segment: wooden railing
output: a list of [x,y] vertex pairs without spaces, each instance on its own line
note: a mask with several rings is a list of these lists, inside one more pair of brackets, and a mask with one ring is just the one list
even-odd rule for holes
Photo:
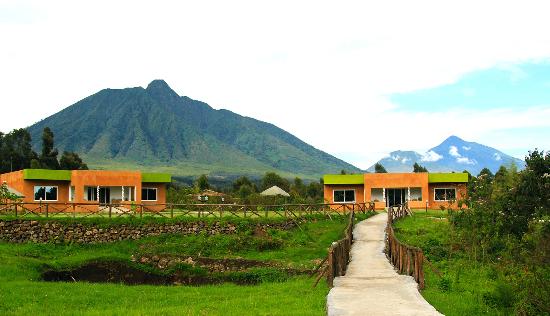
[[[344,232],[344,238],[341,239],[332,243],[328,250],[328,255],[318,266],[314,271],[312,275],[320,271],[314,285],[315,287],[325,274],[328,286],[333,288],[334,278],[345,275],[349,263],[351,258],[350,253],[353,240],[353,231],[355,223],[355,212],[353,211],[349,213],[348,222]],[[371,212],[375,212],[374,203],[370,202],[366,204],[365,210],[361,213]]]
[[32,202],[34,203],[19,202],[0,204],[0,215],[9,215],[19,218],[32,217],[71,217],[75,218],[90,217],[104,217],[108,218],[125,217],[142,217],[147,216],[172,218],[179,217],[192,217],[197,218],[230,216],[247,218],[252,217],[274,217],[295,218],[307,215],[321,214],[329,217],[335,215],[339,216],[351,214],[355,212],[365,213],[371,209],[370,204],[361,203],[353,204],[293,204],[271,205],[248,205],[226,204],[175,204],[171,203],[157,204],[142,203],[138,204],[127,202],[112,204],[84,203]]
[[386,231],[386,253],[390,261],[400,274],[409,275],[413,277],[418,284],[419,288],[423,289],[425,285],[423,266],[424,256],[422,249],[404,244],[397,239],[394,232],[393,225],[395,221],[406,216],[412,216],[412,213],[407,203],[404,204],[388,208],[388,217]]

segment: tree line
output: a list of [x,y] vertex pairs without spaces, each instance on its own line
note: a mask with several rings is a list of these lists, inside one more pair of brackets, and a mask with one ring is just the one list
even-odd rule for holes
[[[223,203],[255,204],[314,203],[323,203],[324,196],[323,189],[323,180],[316,181],[312,181],[306,184],[301,178],[296,177],[291,181],[282,177],[278,174],[274,172],[266,172],[260,180],[254,180],[246,176],[241,176],[228,185],[224,187],[217,188],[210,185],[208,181],[208,176],[203,174],[197,178],[192,186],[173,184],[169,187],[167,197],[167,202],[172,203],[198,203],[192,198],[207,190],[211,189],[225,194]],[[263,196],[259,193],[273,186],[277,186],[286,192],[289,193],[290,197],[276,196]],[[207,202],[214,203],[219,203],[221,199],[211,199]]]
[[54,144],[54,135],[49,127],[44,127],[42,137],[42,147],[40,153],[36,153],[32,148],[32,141],[30,133],[25,129],[16,129],[6,134],[0,133],[0,173],[4,173],[28,168],[41,169],[84,170],[88,169],[87,165],[83,161],[76,152],[64,151],[58,160],[59,153]]
[[452,213],[451,221],[455,243],[454,247],[460,247],[468,253],[472,259],[494,267],[497,283],[495,290],[483,296],[484,301],[514,309],[515,313],[522,315],[541,315],[550,313],[550,153],[534,150],[525,157],[526,168],[519,172],[514,164],[507,168],[503,166],[494,174],[486,167],[476,176],[471,176],[468,185],[468,197],[463,202],[468,208]]

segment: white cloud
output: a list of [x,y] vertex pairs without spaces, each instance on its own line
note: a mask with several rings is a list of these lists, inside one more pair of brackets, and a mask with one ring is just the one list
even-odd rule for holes
[[439,160],[443,158],[443,156],[431,150],[427,152],[422,156],[421,161],[432,162],[438,161]]
[[501,154],[495,153],[494,153],[493,157],[496,161],[500,161],[502,159],[500,155]]
[[465,164],[473,165],[477,163],[475,160],[467,158],[468,157],[457,157],[456,160],[458,163]]
[[404,158],[401,160],[402,164],[408,163],[406,162],[410,161],[412,160],[408,158]]
[[454,157],[461,157],[461,156],[458,152],[458,148],[455,146],[450,146],[449,149],[449,154]]
[[472,147],[466,146],[462,146],[463,149],[467,151],[469,151],[471,148]]
[[[316,147],[365,168],[380,159],[381,154],[398,149],[412,149],[423,152],[456,133],[470,140],[485,139],[489,144],[503,142],[501,138],[486,136],[504,128],[547,127],[550,120],[550,105],[517,110],[459,110],[435,109],[431,112],[404,112],[389,101],[387,95],[453,83],[466,73],[499,65],[550,59],[550,42],[548,38],[550,2],[542,1],[513,2],[489,1],[464,1],[456,2],[428,1],[374,2],[354,1],[336,5],[330,2],[308,1],[280,1],[276,3],[233,1],[176,2],[159,0],[154,3],[139,1],[28,1],[8,2],[0,0],[0,12],[21,12],[0,21],[2,48],[0,52],[0,103],[5,117],[0,128],[3,132],[32,124],[101,89],[144,86],[153,79],[162,78],[177,92],[208,103],[215,108],[227,108],[237,113],[273,123]],[[358,137],[342,137],[342,133],[319,127],[327,118],[345,120],[345,132],[351,135],[365,135],[365,130],[385,131],[368,137],[368,146],[357,146]],[[388,128],[388,121],[394,126],[405,126],[415,121],[415,128],[404,133],[402,128]],[[510,147],[527,146],[519,139],[505,144]],[[435,131],[432,123],[450,121],[462,124],[441,124]]]

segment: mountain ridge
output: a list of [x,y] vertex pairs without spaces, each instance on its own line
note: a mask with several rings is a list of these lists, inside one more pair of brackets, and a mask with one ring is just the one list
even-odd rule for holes
[[315,180],[324,173],[336,173],[343,169],[358,173],[360,169],[306,143],[289,133],[268,122],[264,122],[223,109],[217,110],[203,102],[179,95],[163,80],[152,80],[146,88],[138,87],[119,89],[103,89],[89,96],[29,127],[34,148],[39,148],[42,129],[47,125],[55,134],[56,147],[60,150],[75,151],[82,155],[92,168],[132,168],[169,170],[174,174],[184,175],[206,173],[242,173],[259,174],[269,171],[277,171],[289,175],[297,175]]
[[[517,158],[510,156],[495,148],[475,142],[466,141],[455,135],[451,135],[438,145],[430,149],[423,154],[413,151],[404,151],[400,150],[391,152],[388,157],[383,158],[377,162],[381,164],[386,168],[388,172],[412,172],[414,162],[426,167],[430,172],[461,172],[464,170],[476,175],[485,167],[489,168],[494,174],[501,165],[510,166],[513,162],[520,169],[524,168],[525,162]],[[366,170],[372,173],[374,170],[374,164]]]

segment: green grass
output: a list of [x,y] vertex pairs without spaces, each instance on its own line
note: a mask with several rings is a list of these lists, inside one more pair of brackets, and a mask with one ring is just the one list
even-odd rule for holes
[[448,220],[448,215],[446,211],[429,210],[428,212],[420,211],[415,212],[414,216],[405,218],[396,222],[394,226],[397,238],[408,244],[422,248],[429,261],[443,276],[439,276],[428,264],[424,264],[425,279],[426,288],[421,292],[423,297],[439,311],[446,315],[510,315],[513,311],[509,309],[492,307],[486,304],[484,297],[500,285],[498,272],[489,264],[482,264],[472,260],[462,251],[456,247],[451,239],[451,226]]
[[[32,243],[16,244],[0,242],[0,315],[58,314],[115,315],[121,314],[196,315],[323,315],[325,311],[325,300],[328,290],[323,281],[313,289],[314,279],[303,276],[290,277],[284,282],[264,282],[257,285],[241,286],[230,284],[199,286],[129,286],[118,284],[67,283],[49,283],[40,281],[41,272],[48,267],[59,269],[75,267],[94,260],[119,260],[129,262],[132,255],[149,254],[167,254],[181,256],[200,256],[216,258],[239,258],[268,260],[280,266],[312,269],[324,257],[331,242],[342,237],[347,219],[315,219],[287,231],[268,229],[268,236],[254,236],[251,223],[247,223],[241,233],[234,235],[195,235],[191,236],[173,235],[154,236],[132,241],[124,241],[107,244],[36,244]],[[120,219],[114,223],[128,223],[127,219]],[[112,221],[102,220],[108,225],[113,225]],[[96,223],[102,219],[93,219],[90,223]]]
[[240,286],[229,284],[195,287],[183,286],[179,287],[163,286],[127,286],[115,284],[91,284],[51,283],[24,281],[14,281],[0,286],[0,312],[4,315],[169,315],[323,315],[327,290],[326,285],[321,284],[316,288],[312,288],[312,280],[305,277],[297,277],[282,283],[266,283],[254,286]]

